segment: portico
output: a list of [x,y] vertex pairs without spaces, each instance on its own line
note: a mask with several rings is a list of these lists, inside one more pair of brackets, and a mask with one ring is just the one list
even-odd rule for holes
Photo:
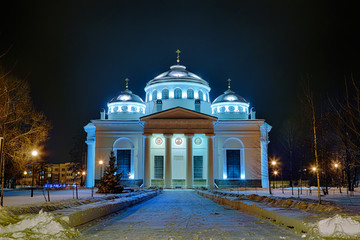
[[179,187],[186,188],[190,188],[202,186],[207,187],[213,187],[214,180],[213,171],[213,146],[214,126],[213,122],[216,121],[216,117],[211,116],[180,107],[176,107],[171,109],[142,117],[141,119],[144,123],[145,152],[144,167],[144,184],[146,187],[151,186],[158,186],[168,188],[174,188]]

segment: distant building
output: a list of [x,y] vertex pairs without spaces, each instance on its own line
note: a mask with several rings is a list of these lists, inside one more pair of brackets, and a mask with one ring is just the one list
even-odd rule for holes
[[34,173],[34,186],[43,186],[46,184],[60,184],[71,185],[76,182],[80,186],[82,179],[85,184],[85,177],[81,171],[77,170],[76,165],[78,164],[72,163],[51,164],[45,163],[35,163],[34,168],[35,170],[33,174],[32,169],[33,171],[32,165],[28,165],[24,173],[23,178],[18,180],[18,185],[28,186],[32,186],[32,176]]
[[203,186],[207,187],[244,186],[268,187],[268,175],[267,156],[268,134],[272,127],[262,119],[256,119],[255,113],[246,100],[231,89],[230,80],[226,91],[212,102],[210,100],[210,87],[207,81],[187,70],[185,66],[177,64],[148,82],[145,87],[145,101],[128,89],[128,81],[124,90],[107,104],[107,113],[102,112],[99,119],[93,120],[84,127],[87,134],[88,153],[87,158],[87,179],[86,186],[91,187],[100,180],[105,167],[99,163],[100,160],[108,163],[110,152],[114,151],[119,169],[123,174],[123,183],[147,186],[159,186],[167,188],[190,188]]

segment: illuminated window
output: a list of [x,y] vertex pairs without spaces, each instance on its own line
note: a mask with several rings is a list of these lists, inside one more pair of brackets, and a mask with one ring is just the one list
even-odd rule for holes
[[198,92],[198,98],[201,100],[203,100],[203,93],[200,89]]
[[131,160],[131,150],[117,150],[117,157],[118,173],[122,173],[122,178],[127,178],[129,177]]
[[187,92],[187,98],[190,99],[194,99],[194,91],[192,89],[188,89]]
[[152,100],[156,100],[157,98],[157,92],[155,89],[152,93]]
[[182,90],[180,88],[176,88],[174,91],[174,98],[177,99],[181,99],[182,97]]
[[226,154],[227,170],[227,177],[230,178],[240,178],[240,150],[226,150]]
[[154,178],[161,179],[163,179],[164,165],[164,156],[154,156]]
[[169,90],[167,89],[163,89],[162,92],[162,99],[169,99]]
[[202,179],[203,177],[203,156],[194,156],[194,179]]

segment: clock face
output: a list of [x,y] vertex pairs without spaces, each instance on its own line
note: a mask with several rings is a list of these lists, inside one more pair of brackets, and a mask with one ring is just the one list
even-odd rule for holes
[[196,145],[200,145],[202,142],[201,138],[197,137],[199,138],[195,138],[195,143]]
[[182,143],[182,139],[181,138],[177,138],[176,137],[175,142],[177,145],[181,145]]
[[158,137],[155,139],[155,143],[158,145],[161,145],[163,142],[162,138]]

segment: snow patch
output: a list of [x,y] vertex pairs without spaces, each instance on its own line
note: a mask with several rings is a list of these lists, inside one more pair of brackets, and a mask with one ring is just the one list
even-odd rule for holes
[[[62,239],[66,239],[80,235],[78,231],[72,228],[68,228],[64,226],[55,218],[53,214],[40,210],[39,214],[26,214],[14,217],[14,216],[7,215],[7,217],[11,217],[12,223],[6,225],[0,224],[0,239]],[[17,218],[17,222],[13,223],[15,218]]]
[[356,238],[356,239],[360,238],[360,216],[348,216],[338,214],[329,218],[323,219],[313,224],[312,225],[312,229],[313,233],[317,234],[323,237],[340,238],[344,239],[349,238]]

